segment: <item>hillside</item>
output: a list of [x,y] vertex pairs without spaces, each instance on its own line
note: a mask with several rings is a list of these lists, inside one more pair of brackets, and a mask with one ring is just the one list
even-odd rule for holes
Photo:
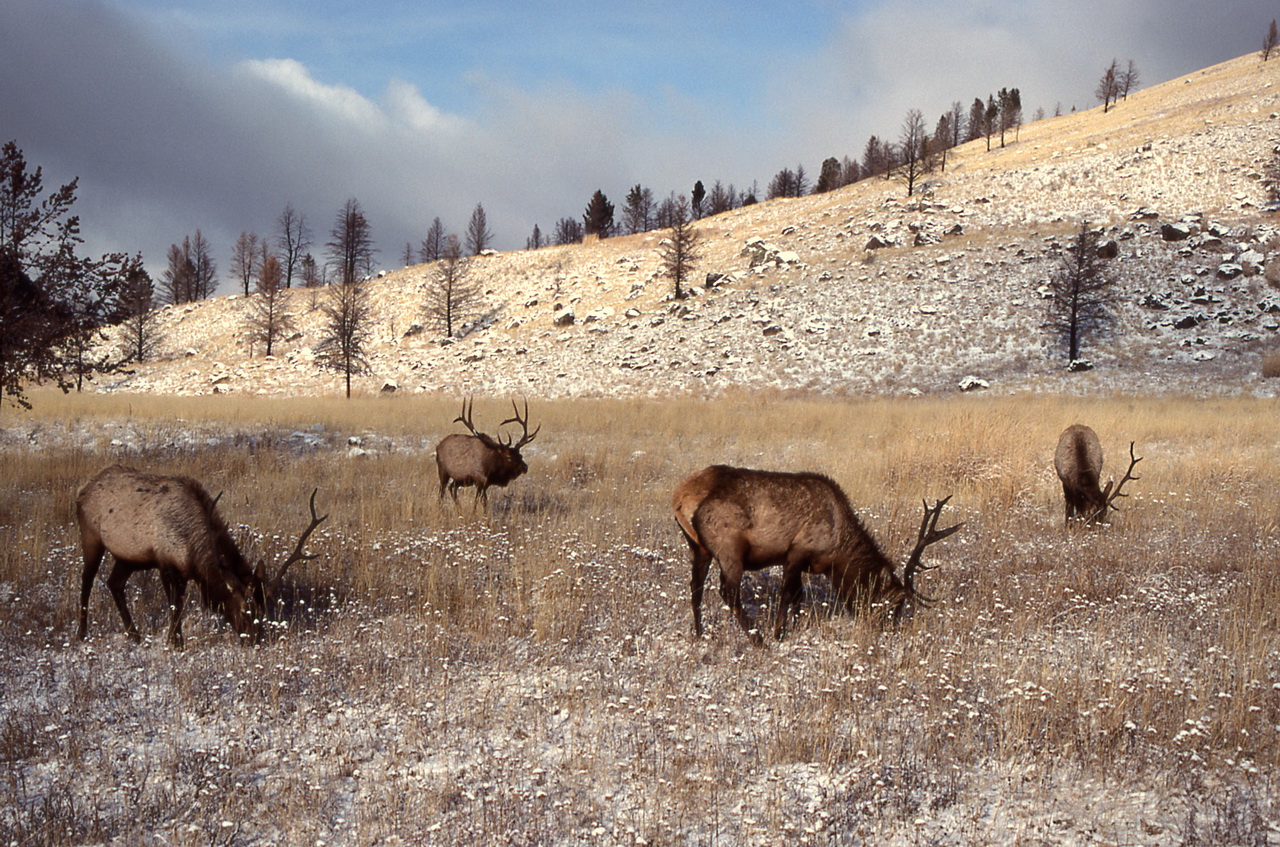
[[[1028,124],[1003,150],[976,140],[950,152],[945,173],[931,173],[926,191],[908,199],[903,184],[872,178],[830,194],[762,203],[699,222],[704,254],[696,275],[721,274],[718,283],[674,302],[657,253],[661,232],[572,246],[489,255],[475,259],[471,273],[482,281],[489,318],[461,340],[444,341],[423,314],[424,286],[435,270],[427,264],[390,272],[371,283],[375,327],[370,359],[374,373],[359,380],[360,389],[545,396],[649,396],[718,394],[731,389],[840,393],[951,392],[969,375],[985,381],[993,391],[1277,392],[1259,377],[1260,358],[1280,345],[1280,291],[1266,282],[1261,268],[1280,251],[1280,222],[1264,211],[1263,170],[1280,135],[1280,63],[1263,64],[1252,54],[1133,94],[1104,114],[1101,107]],[[290,305],[298,331],[269,359],[250,349],[244,327],[247,299],[234,295],[162,310],[163,353],[130,376],[101,378],[99,389],[178,394],[214,393],[322,394],[340,391],[338,377],[317,369],[312,351],[318,337],[321,292],[299,291]],[[1082,218],[1105,228],[1120,250],[1111,267],[1123,290],[1112,335],[1085,347],[1095,370],[1072,374],[1044,328],[1043,286],[1066,239]],[[1179,223],[1185,240],[1167,241],[1162,228]],[[873,237],[891,246],[867,249]]]

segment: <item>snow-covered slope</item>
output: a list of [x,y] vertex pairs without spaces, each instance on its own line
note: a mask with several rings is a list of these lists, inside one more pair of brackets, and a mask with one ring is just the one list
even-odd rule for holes
[[[469,271],[483,288],[487,318],[461,339],[444,340],[424,311],[430,264],[391,272],[369,283],[373,307],[370,375],[358,379],[360,390],[436,391],[547,396],[618,396],[716,393],[736,389],[835,393],[941,391],[986,382],[992,390],[1274,392],[1280,387],[1259,377],[1261,356],[1280,347],[1280,290],[1265,280],[1265,264],[1280,255],[1280,220],[1267,211],[1263,175],[1280,135],[1280,65],[1250,55],[1134,94],[1104,114],[1100,108],[1028,124],[1003,150],[975,140],[950,153],[945,172],[930,173],[926,189],[909,199],[902,183],[872,178],[830,194],[764,203],[699,221],[703,253],[695,276],[722,275],[678,302],[660,266],[660,231],[576,246],[478,256]],[[298,330],[268,359],[246,341],[247,298],[232,296],[162,310],[163,353],[128,376],[102,378],[100,389],[182,394],[225,392],[288,394],[338,392],[340,380],[314,363],[325,291],[296,291],[289,304]],[[1110,266],[1122,289],[1115,327],[1083,351],[1096,367],[1087,373],[1066,373],[1063,352],[1045,329],[1044,285],[1071,233],[1083,218],[1106,229],[1120,250]]]

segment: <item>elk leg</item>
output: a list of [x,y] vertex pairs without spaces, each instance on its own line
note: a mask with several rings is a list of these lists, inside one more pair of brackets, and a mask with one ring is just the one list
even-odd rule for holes
[[775,639],[781,640],[790,610],[794,607],[798,608],[802,593],[802,562],[796,562],[788,561],[784,567],[783,580],[775,622],[774,631]]
[[87,636],[87,611],[92,585],[105,554],[105,548],[100,539],[95,538],[91,539],[82,537],[82,543],[84,554],[84,564],[82,575],[78,627],[78,640],[85,640]]
[[181,620],[185,598],[186,580],[179,575],[161,571],[162,583],[170,610],[170,624],[168,636],[172,647],[176,650],[182,650],[184,646],[183,636],[181,630]]
[[126,631],[130,639],[139,644],[142,640],[131,616],[127,603],[125,592],[125,584],[133,572],[129,564],[122,561],[117,558],[108,577],[107,584],[125,626]]
[[483,501],[485,511],[487,512],[488,505],[487,496],[487,486],[477,485],[476,495],[473,501],[473,514],[481,502]]
[[703,634],[701,611],[705,583],[711,559],[709,552],[688,538],[692,555],[691,592],[695,636],[700,638]]
[[743,570],[740,559],[731,559],[727,561],[721,558],[721,566],[720,593],[722,598],[732,611],[744,632],[757,644],[763,643],[763,638],[757,629],[755,623],[742,605],[740,586]]

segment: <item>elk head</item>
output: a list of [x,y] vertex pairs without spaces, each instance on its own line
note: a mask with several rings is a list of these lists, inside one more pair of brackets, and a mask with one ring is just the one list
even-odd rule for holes
[[935,569],[937,565],[923,565],[922,560],[923,553],[928,546],[944,539],[958,530],[963,526],[963,522],[941,530],[936,528],[942,509],[951,498],[951,494],[937,501],[933,507],[929,507],[927,500],[923,501],[924,512],[916,543],[904,567],[902,579],[904,593],[894,610],[893,616],[895,620],[912,617],[915,605],[927,608],[934,603],[933,599],[920,593],[915,589],[914,580],[918,572]]
[[277,596],[287,570],[296,562],[314,560],[319,554],[307,554],[303,552],[307,541],[316,528],[327,519],[330,515],[318,516],[315,504],[318,488],[314,488],[309,500],[310,522],[308,526],[301,534],[291,554],[287,557],[274,577],[268,577],[265,559],[259,559],[255,569],[255,582],[253,586],[252,598],[256,613],[261,620],[268,620],[270,605]]
[[1130,462],[1125,473],[1118,483],[1110,479],[1102,490],[1102,506],[1086,519],[1090,522],[1095,521],[1107,522],[1109,511],[1121,511],[1115,502],[1120,498],[1130,496],[1122,491],[1125,482],[1141,480],[1141,477],[1133,476],[1133,470],[1143,457],[1135,457],[1135,442],[1131,441],[1129,450]]

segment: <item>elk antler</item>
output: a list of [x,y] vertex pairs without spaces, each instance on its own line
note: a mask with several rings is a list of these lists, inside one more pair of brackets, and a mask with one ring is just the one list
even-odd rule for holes
[[963,526],[963,522],[941,530],[935,528],[944,505],[951,499],[951,495],[937,502],[930,509],[927,500],[923,501],[924,512],[917,541],[904,568],[903,581],[908,593],[924,604],[931,602],[930,598],[917,594],[914,588],[914,579],[917,572],[932,569],[937,566],[922,565],[922,555],[928,546],[951,535]]
[[479,437],[482,435],[475,428],[472,423],[471,419],[474,407],[474,400],[470,398],[464,398],[462,413],[459,417],[455,418],[453,422],[462,422],[469,430],[473,436]]
[[315,500],[318,488],[312,491],[309,504],[311,517],[310,525],[301,534],[293,552],[282,565],[276,577],[272,580],[268,594],[274,594],[279,587],[288,568],[297,561],[309,561],[317,558],[318,554],[312,554],[308,555],[303,553],[304,545],[311,534],[330,515],[317,516],[315,505]]
[[1119,511],[1119,507],[1114,505],[1118,498],[1130,496],[1121,490],[1126,482],[1139,480],[1142,478],[1135,476],[1131,473],[1143,457],[1135,457],[1135,442],[1131,441],[1130,448],[1130,463],[1124,475],[1118,484],[1108,483],[1104,491],[1105,502],[1102,508],[1090,518],[1091,521],[1104,515],[1108,509]]
[[507,446],[518,449],[524,446],[533,440],[540,430],[541,426],[540,424],[531,435],[528,431],[528,404],[527,399],[524,402],[524,418],[521,417],[519,408],[516,405],[514,400],[512,400],[513,410],[515,413],[515,417],[504,420],[500,426],[504,426],[509,423],[519,423],[522,427],[523,433],[521,439],[512,446],[509,436],[507,440]]

